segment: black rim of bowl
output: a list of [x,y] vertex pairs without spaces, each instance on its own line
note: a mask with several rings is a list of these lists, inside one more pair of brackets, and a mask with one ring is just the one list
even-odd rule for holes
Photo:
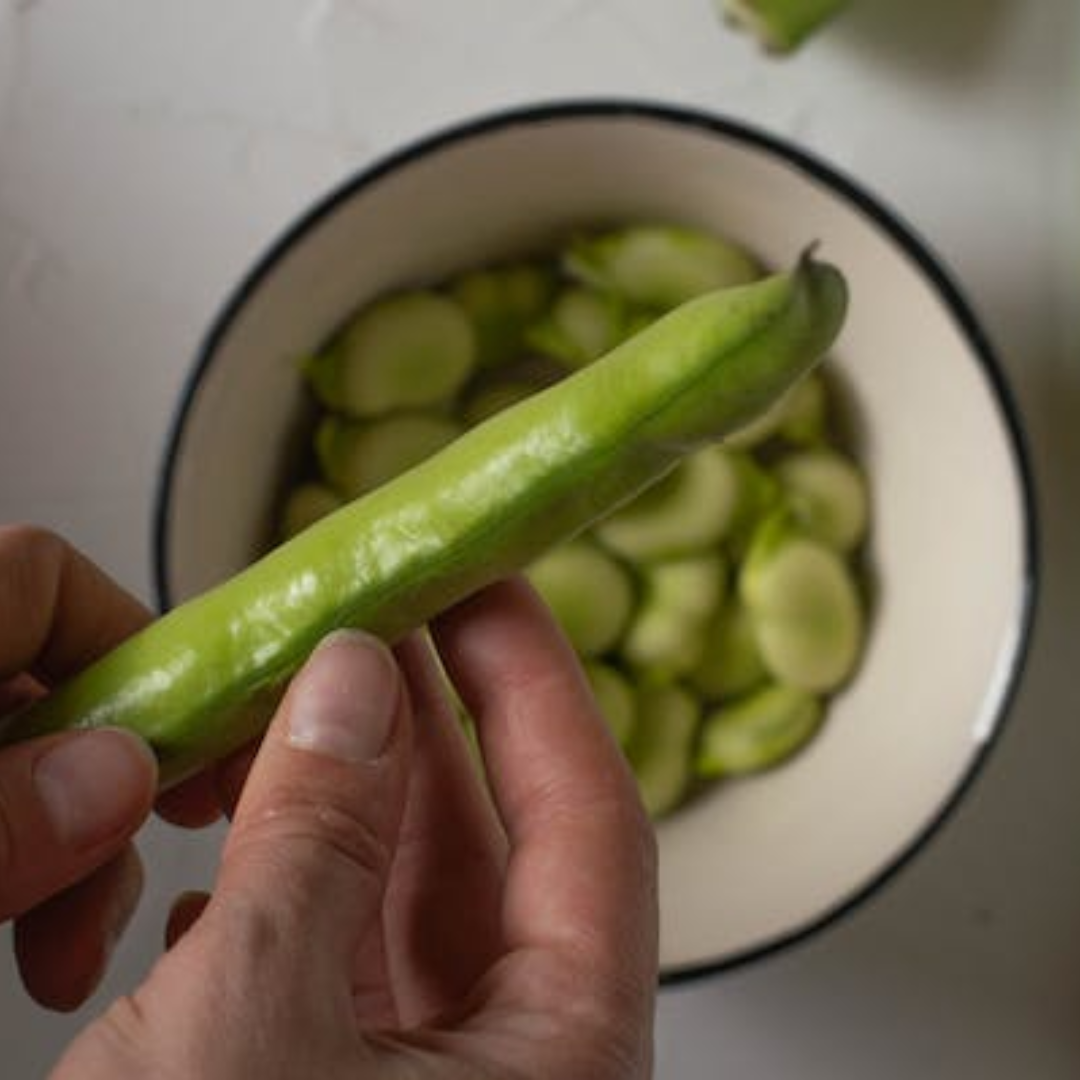
[[996,401],[1019,481],[1022,510],[1024,568],[1021,599],[1008,673],[1002,685],[990,729],[949,794],[921,830],[909,839],[905,847],[857,889],[785,933],[735,953],[663,970],[660,983],[672,985],[714,975],[779,952],[805,940],[849,914],[902,870],[940,830],[982,771],[1018,689],[1030,642],[1038,583],[1038,532],[1033,471],[1018,408],[999,360],[967,301],[928,244],[892,210],[834,167],[785,139],[746,123],[696,109],[636,99],[584,99],[510,108],[482,115],[412,141],[349,177],[302,214],[275,240],[235,288],[212,323],[189,374],[165,445],[153,510],[152,537],[155,587],[160,610],[173,606],[168,577],[170,495],[187,420],[204,375],[240,310],[289,249],[322,219],[377,180],[437,150],[503,128],[562,120],[601,118],[634,118],[716,134],[765,152],[841,197],[888,237],[914,262],[935,290],[979,363]]

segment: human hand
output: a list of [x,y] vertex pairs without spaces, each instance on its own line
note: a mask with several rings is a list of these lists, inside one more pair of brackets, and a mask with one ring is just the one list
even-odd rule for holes
[[[15,917],[15,951],[26,987],[40,1003],[59,1009],[75,1008],[92,992],[105,968],[111,947],[133,911],[141,889],[141,866],[130,840],[152,806],[157,767],[147,745],[126,732],[104,730],[46,737],[0,750],[0,921]],[[147,610],[61,539],[41,530],[23,526],[0,527],[0,717],[92,661],[148,621]]]
[[[649,1075],[656,966],[655,846],[631,776],[599,716],[571,652],[535,596],[519,581],[488,589],[435,621],[431,636],[478,729],[490,783],[490,796],[478,776],[429,647],[416,636],[392,654],[358,633],[329,637],[292,683],[238,797],[214,895],[178,906],[170,927],[174,943],[142,986],[82,1033],[56,1068],[55,1080],[171,1076],[226,1080],[242,1077],[546,1077],[625,1080]],[[211,787],[203,776],[180,797],[197,806]]]

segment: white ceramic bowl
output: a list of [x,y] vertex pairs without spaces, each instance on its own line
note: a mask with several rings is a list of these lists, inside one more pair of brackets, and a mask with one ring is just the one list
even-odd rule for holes
[[642,219],[675,219],[733,236],[774,265],[787,265],[809,240],[847,273],[852,310],[833,360],[851,392],[860,454],[870,473],[875,513],[871,561],[877,590],[869,647],[855,682],[833,701],[825,731],[792,763],[767,775],[719,787],[661,826],[662,975],[668,980],[725,967],[801,937],[862,899],[915,851],[955,805],[996,733],[1018,674],[1029,630],[1034,584],[1032,496],[1016,416],[989,347],[966,304],[923,244],[878,202],[830,168],[778,139],[716,117],[650,105],[589,102],[528,109],[477,120],[417,143],[365,170],[312,208],[275,243],[226,304],[197,361],[168,446],[157,511],[157,574],[163,606],[185,599],[243,567],[266,539],[271,511],[295,448],[303,401],[295,360],[323,341],[360,302],[380,292],[549,245],[570,227]]

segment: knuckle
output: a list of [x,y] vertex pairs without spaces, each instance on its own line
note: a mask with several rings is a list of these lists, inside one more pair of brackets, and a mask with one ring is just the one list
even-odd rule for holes
[[277,800],[256,818],[248,822],[241,837],[241,845],[278,853],[292,865],[299,861],[307,867],[343,866],[353,873],[382,881],[388,871],[392,856],[391,840],[357,809],[307,794]]

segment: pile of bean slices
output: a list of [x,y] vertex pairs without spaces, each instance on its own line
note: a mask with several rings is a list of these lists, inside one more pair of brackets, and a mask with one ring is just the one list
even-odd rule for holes
[[[750,426],[684,460],[667,477],[585,533],[545,554],[527,572],[577,650],[605,718],[633,768],[649,814],[660,819],[714,783],[777,767],[811,741],[825,720],[830,698],[853,678],[865,647],[867,598],[865,565],[870,506],[867,478],[848,447],[834,374],[827,360]],[[317,410],[309,454],[281,509],[281,533],[287,537],[425,459],[469,428],[591,362],[671,309],[707,291],[744,285],[767,272],[751,254],[730,240],[682,225],[638,224],[575,236],[548,255],[463,272],[442,283],[385,294],[366,303],[302,368]]]

